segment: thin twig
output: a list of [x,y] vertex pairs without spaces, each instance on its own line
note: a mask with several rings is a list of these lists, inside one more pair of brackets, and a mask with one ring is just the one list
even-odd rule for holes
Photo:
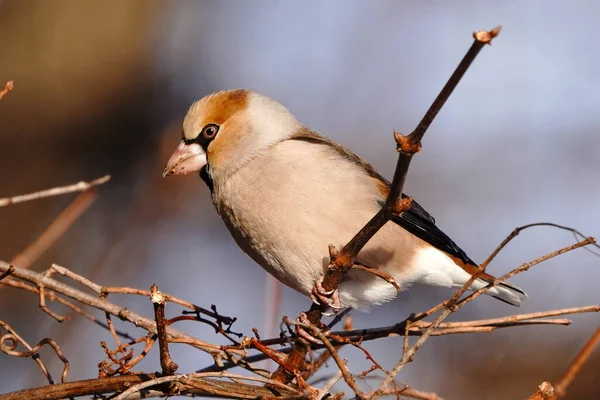
[[522,264],[522,265],[506,274],[496,279],[484,287],[475,291],[457,303],[457,307],[461,307],[475,299],[486,292],[488,290],[496,286],[507,279],[520,273],[527,271],[532,267],[552,258],[557,256],[585,246],[591,245],[596,243],[595,238],[589,237],[584,240],[570,246],[568,246],[540,257],[530,262]]
[[[496,279],[491,283],[456,303],[452,303],[452,301],[445,302],[446,306],[434,321],[422,334],[419,338],[407,352],[403,356],[393,369],[390,374],[386,377],[372,396],[373,399],[379,397],[393,381],[394,378],[407,363],[411,361],[414,355],[445,319],[452,313],[484,293],[491,288],[508,278],[525,271],[533,266],[551,258],[590,244],[595,243],[594,238],[588,238],[583,241],[548,254],[528,263],[523,264],[501,277]],[[470,281],[467,281],[460,290],[464,289],[470,285]],[[458,298],[453,295],[452,299]]]
[[[102,362],[98,364],[99,370],[99,377],[106,377],[121,374],[121,375],[130,373],[131,369],[147,355],[153,346],[158,336],[153,334],[149,334],[147,335],[131,341],[125,344],[119,344],[115,350],[110,350],[104,341],[101,342],[101,345],[108,357]],[[131,346],[145,341],[145,348],[135,357],[133,357],[134,351]],[[119,365],[116,369],[112,366]],[[123,356],[118,356],[119,352]]]
[[[45,286],[41,283],[37,285],[39,290],[39,305],[40,309],[55,319],[59,322],[63,322],[66,320],[71,319],[67,316],[64,317],[59,315],[46,306],[45,299],[46,301],[45,290]],[[41,274],[49,279],[54,271],[50,269]]]
[[[46,291],[45,296],[46,300],[57,302],[69,308],[94,323],[105,329],[111,329],[108,325],[99,320],[95,317],[87,312],[77,305],[59,296],[54,291]],[[16,279],[6,279],[0,283],[7,286],[27,291],[39,295],[39,289],[35,286]],[[128,333],[115,330],[116,334],[128,340],[134,340]]]
[[11,275],[15,270],[13,266],[11,264],[8,269],[0,275],[0,281],[1,281],[5,278]]
[[326,396],[334,385],[341,379],[343,375],[341,370],[338,370],[338,371],[325,385],[320,391],[319,389],[319,393],[315,400],[322,400],[324,396]]
[[[451,323],[441,323],[431,336],[439,336],[451,334],[478,333],[484,333],[493,331],[497,329],[520,326],[541,325],[568,325],[572,322],[566,319],[556,320],[543,320],[539,319],[511,322],[507,321],[514,318],[520,319],[520,315],[514,315],[491,320],[489,325],[478,326],[479,321],[470,321]],[[336,348],[348,345],[348,341],[370,341],[392,336],[404,335],[407,320],[395,325],[384,327],[332,332],[331,336]],[[569,310],[573,310],[572,314],[586,312],[600,312],[600,306],[596,305],[579,308],[547,311],[548,315],[559,315],[570,314]],[[302,376],[306,379],[320,368],[330,356],[329,352],[325,351],[313,363],[314,367],[305,372]],[[413,324],[408,330],[408,336],[421,336],[424,329],[432,325],[428,322],[421,324]],[[196,372],[203,372],[224,371],[240,365],[228,362],[220,366],[212,366],[202,369]],[[289,339],[274,338],[260,341],[264,345],[273,345],[289,343]],[[259,354],[245,358],[249,362],[258,362],[271,357],[264,354]],[[277,353],[289,353],[292,348],[284,348]],[[463,324],[476,326],[454,327],[451,324]],[[341,342],[335,340],[336,336],[349,339]],[[312,345],[316,349],[321,349],[323,345]]]
[[7,81],[4,88],[0,92],[0,100],[2,100],[2,99],[6,94],[14,89],[14,81],[10,80],[12,81]]
[[397,292],[400,292],[401,290],[400,286],[397,283],[394,277],[380,270],[373,268],[368,267],[361,264],[356,261],[352,267],[354,269],[359,269],[365,271],[374,275],[382,279],[395,288]]
[[457,322],[452,322],[441,324],[443,328],[450,327],[454,328],[478,326],[498,326],[521,322],[528,320],[532,320],[538,323],[542,323],[548,320],[543,320],[537,321],[537,319],[542,318],[562,315],[592,312],[600,312],[600,305],[594,305],[592,306],[588,306],[562,309],[515,315],[491,319],[487,319],[471,321]]
[[600,328],[598,328],[569,366],[562,378],[554,384],[555,394],[555,399],[565,396],[567,390],[570,385],[571,384],[582,367],[589,358],[598,344],[600,343]]
[[320,340],[329,352],[340,370],[344,379],[359,399],[363,399],[364,395],[356,383],[349,370],[346,365],[346,361],[341,359],[336,349],[327,336],[327,335],[322,332],[315,326],[311,324],[305,324],[297,322],[284,318],[286,323],[290,325],[297,325],[309,331]]
[[[529,224],[515,228],[496,248],[480,266],[480,271],[473,275],[465,285],[448,301],[440,303],[428,310],[414,316],[413,320],[416,321],[423,319],[437,312],[450,304],[456,304],[456,302],[465,292],[487,267],[496,256],[504,249],[507,244],[519,235],[522,231],[530,228],[548,226],[566,230],[573,233],[576,239],[582,238],[587,239],[586,235],[576,229],[558,224],[546,222],[538,222]],[[600,248],[600,246],[596,243],[591,243],[591,245]]]
[[[63,371],[61,377],[61,382],[65,383],[70,366],[69,362],[63,354],[58,344],[52,338],[45,338],[40,341],[33,348],[22,338],[5,322],[0,319],[0,326],[5,329],[8,333],[0,338],[0,350],[7,355],[18,357],[31,357],[36,360],[40,368],[48,380],[50,384],[54,383],[49,372],[45,366],[41,361],[39,357],[39,349],[44,345],[50,346],[54,351],[57,356],[64,364]],[[29,350],[25,352],[16,351],[15,349],[18,343],[20,343]],[[12,345],[8,343],[12,341]]]
[[[173,375],[160,377],[135,385],[116,396],[113,400],[121,400],[126,399],[129,395],[147,388],[167,383],[185,380],[194,380],[198,378],[205,378],[212,377],[252,381],[270,385],[289,391],[294,390],[289,387],[278,382],[272,380],[259,377],[239,375],[232,374],[221,372],[215,373],[193,373],[182,375]],[[295,394],[301,395],[300,391]]]
[[[0,350],[4,353],[8,354],[7,351],[14,350],[17,346],[19,342],[26,348],[30,351],[33,349],[23,338],[18,335],[14,329],[4,321],[0,320],[0,326],[6,330],[9,334],[3,334],[0,338]],[[46,378],[50,385],[54,384],[52,377],[48,370],[46,366],[39,356],[33,358],[40,369],[42,373]]]
[[13,264],[23,268],[28,268],[33,263],[49,248],[59,239],[64,235],[67,230],[71,227],[73,223],[77,221],[95,200],[97,196],[97,192],[92,189],[84,192],[77,196],[73,201],[48,227],[40,236],[21,253],[15,256],[11,262]]
[[[121,376],[86,380],[52,385],[4,394],[0,394],[0,400],[56,400],[78,396],[95,396],[123,391],[141,383],[152,381],[157,378],[157,374],[132,374]],[[221,376],[216,374],[203,374],[191,375],[196,386],[189,386],[181,382],[177,384],[180,389],[180,395],[200,396],[213,398],[226,396],[230,398],[242,399],[271,398],[275,396],[272,390],[255,385],[228,382],[223,379],[228,378],[257,381],[251,377],[227,374],[220,379],[209,378],[213,376]],[[308,400],[308,396],[304,396],[292,388],[284,386],[277,386],[277,390],[282,397]],[[154,389],[147,392],[149,396],[164,397],[172,393],[153,386]],[[139,398],[134,396],[130,397],[122,397],[127,400]],[[175,378],[186,375],[177,375],[164,378]],[[268,381],[275,386],[277,382]]]
[[[520,314],[491,319],[482,320],[451,322],[443,322],[439,324],[438,329],[431,333],[431,336],[438,336],[452,334],[477,333],[490,332],[497,329],[520,326],[539,325],[569,325],[571,321],[566,319],[550,320],[540,318],[562,315],[592,312],[600,312],[600,305],[589,306],[546,311],[526,314]],[[337,331],[330,334],[330,339],[334,345],[339,347],[349,344],[349,341],[370,341],[390,336],[403,335],[407,332],[409,336],[422,336],[423,330],[430,327],[432,323],[423,321],[413,322],[409,317],[408,319],[392,326],[352,330]],[[326,350],[314,363],[314,367],[304,373],[303,378],[307,379],[331,356]],[[286,338],[274,338],[259,341],[264,346],[281,345],[291,342]],[[262,354],[246,358],[250,362],[257,362],[269,357]],[[237,364],[227,363],[217,370],[227,370],[237,366]],[[214,366],[197,371],[200,372],[210,372],[216,370]],[[278,353],[288,353],[291,349],[283,349]],[[322,345],[312,345],[316,349],[322,348]],[[348,339],[339,342],[336,337]]]
[[54,196],[76,192],[81,192],[110,181],[110,175],[106,175],[90,182],[81,181],[74,184],[52,188],[28,194],[14,196],[12,197],[0,198],[0,207],[3,207],[18,203]]
[[444,400],[435,393],[429,392],[420,391],[412,388],[408,386],[403,387],[405,388],[399,389],[393,389],[391,388],[384,391],[383,395],[392,395],[411,398],[415,399],[426,400]]
[[412,360],[415,354],[428,339],[437,328],[441,322],[451,314],[453,310],[448,308],[443,310],[433,323],[429,326],[417,340],[408,350],[404,352],[401,359],[384,379],[379,386],[370,397],[371,399],[375,399],[382,395],[384,392],[390,385],[393,381],[395,377],[406,364]]
[[[103,298],[110,294],[114,293],[136,295],[147,297],[151,297],[151,291],[128,287],[122,287],[104,286],[97,284],[65,267],[55,264],[50,267],[58,273],[71,279],[91,289],[99,296]],[[194,311],[194,312],[203,314],[222,322],[223,324],[230,325],[236,321],[236,318],[221,315],[207,309],[198,306],[185,300],[181,299],[169,294],[163,293],[163,297],[168,301],[182,306]]]
[[555,390],[554,392],[554,387],[548,382],[544,382],[538,386],[538,390],[532,395],[526,400],[551,400],[554,398]]
[[178,365],[172,361],[168,348],[167,327],[165,316],[165,308],[166,300],[158,289],[157,285],[153,284],[150,290],[151,294],[150,298],[153,304],[155,315],[155,320],[157,328],[157,333],[159,345],[160,360],[163,375],[171,375],[178,369]]
[[[248,346],[254,348],[259,351],[265,355],[270,359],[275,362],[279,365],[285,368],[286,367],[285,362],[285,357],[282,353],[268,347],[262,344],[258,339],[250,338],[248,342]],[[292,373],[294,371],[288,371]]]
[[[331,358],[331,354],[328,350],[324,350],[317,359],[312,361],[308,370],[303,373],[302,378],[308,380],[316,372]],[[353,319],[348,315],[344,321],[344,332],[352,330],[353,326]],[[336,350],[339,350],[344,344],[339,344],[335,346]],[[330,330],[333,325],[333,321],[332,324],[327,325]],[[350,309],[346,309],[346,315]],[[343,314],[342,312],[337,315]]]
[[[42,285],[47,289],[49,289],[73,299],[81,303],[109,313],[122,319],[126,320],[151,332],[156,334],[156,325],[154,321],[144,317],[128,309],[76,289],[63,283],[33,271],[16,267],[12,277],[27,281],[38,285]],[[170,341],[175,342],[185,343],[212,354],[220,354],[220,346],[208,343],[200,340],[189,335],[169,327],[168,332],[170,337]],[[0,273],[6,271],[10,266],[0,260]],[[239,351],[241,356],[246,352]]]
[[[576,229],[562,225],[554,223],[546,222],[539,222],[537,223],[533,223],[518,227],[514,229],[481,265],[483,269],[494,259],[505,246],[523,231],[530,228],[537,227],[553,227],[571,232],[577,240],[588,237],[588,235],[584,235],[583,233]],[[600,245],[594,244],[595,247],[600,248]]]

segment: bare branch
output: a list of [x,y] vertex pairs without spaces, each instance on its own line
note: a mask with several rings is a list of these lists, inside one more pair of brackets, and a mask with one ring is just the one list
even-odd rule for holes
[[389,389],[383,392],[384,395],[392,395],[406,397],[415,399],[426,400],[442,400],[444,399],[434,393],[421,391],[412,388],[408,386],[403,387],[405,388],[399,389]]
[[7,81],[4,88],[0,92],[0,100],[2,100],[2,99],[6,94],[14,89],[14,81],[10,80],[12,81]]
[[[107,356],[105,360],[98,364],[99,372],[99,377],[105,377],[119,375],[123,375],[131,373],[131,369],[147,355],[156,341],[157,335],[149,334],[147,336],[143,336],[124,344],[118,343],[116,350],[111,350],[103,340],[100,344]],[[134,353],[132,346],[142,342],[146,343],[144,349],[135,357],[133,357]]]
[[[302,378],[307,380],[317,371],[322,367],[331,356],[331,354],[327,349],[321,353],[317,359],[312,361],[308,370],[303,373]],[[347,316],[344,321],[344,332],[352,330],[353,326],[353,321],[351,316]],[[343,344],[339,344],[335,346],[336,350],[339,350]],[[331,329],[332,325],[331,323],[327,328]],[[344,313],[339,313],[336,317],[338,316]]]
[[542,384],[538,386],[538,390],[532,396],[528,397],[528,399],[526,400],[550,400],[554,398],[555,392],[554,387],[548,382],[543,382]]
[[[45,302],[46,298],[45,293],[45,288],[43,284],[38,284],[39,294],[39,305],[40,309],[55,319],[59,322],[63,322],[69,319],[69,317],[65,317],[61,316],[54,312],[46,306]],[[50,278],[53,272],[54,271],[50,269],[42,273],[43,276]]]
[[[587,236],[576,229],[552,223],[544,222],[530,224],[515,228],[501,243],[480,266],[480,270],[470,278],[468,282],[465,283],[461,289],[457,291],[449,301],[440,303],[429,310],[415,315],[414,320],[419,320],[427,317],[437,312],[450,304],[455,304],[458,300],[487,267],[491,262],[505,247],[508,243],[518,236],[521,231],[534,227],[549,226],[569,231],[573,233],[576,239],[582,238],[587,240]],[[587,243],[599,248],[600,247],[591,237],[592,243]]]
[[163,375],[171,375],[178,369],[178,365],[172,361],[168,348],[167,327],[164,310],[166,302],[166,300],[162,294],[158,289],[157,285],[153,284],[150,290],[151,294],[150,298],[153,304],[155,313],[155,318],[157,329],[157,333],[159,344],[160,360]]
[[[89,288],[103,298],[112,293],[127,294],[137,295],[147,297],[151,297],[151,291],[128,287],[122,287],[102,286],[93,282],[86,278],[62,266],[56,264],[52,264],[51,268],[60,274],[69,278]],[[200,313],[217,320],[227,325],[233,324],[237,319],[218,314],[214,311],[211,311],[184,300],[168,294],[162,293],[163,297],[168,301],[182,306],[194,311],[196,313]]]
[[315,400],[321,400],[328,394],[331,389],[342,377],[342,372],[343,371],[339,370],[338,371],[326,384],[320,391],[319,389],[319,393]]
[[[523,231],[535,227],[552,227],[568,231],[574,234],[576,239],[587,238],[588,235],[584,235],[583,233],[576,229],[562,225],[557,224],[548,222],[538,222],[529,224],[515,228],[503,241],[490,255],[481,265],[483,269],[501,252],[507,244],[519,235]],[[600,248],[600,245],[594,244],[595,247]]]
[[90,182],[81,181],[75,184],[57,187],[27,194],[4,198],[0,198],[0,207],[3,207],[18,203],[49,197],[76,192],[81,192],[110,181],[110,175],[106,175]]
[[[81,303],[98,309],[128,321],[153,333],[156,333],[156,326],[155,322],[136,313],[124,307],[119,306],[104,299],[99,298],[83,292],[51,278],[39,273],[15,267],[15,271],[12,276],[38,285],[42,285],[47,289],[49,289],[73,299]],[[169,327],[167,331],[170,337],[172,342],[185,343],[212,354],[216,354],[220,353],[220,346],[207,343],[184,333]],[[0,261],[0,273],[8,270],[9,265],[4,262]]]
[[[205,382],[196,379],[199,378],[213,377],[226,378],[234,380],[246,380],[258,382],[274,386],[281,389],[287,390],[291,390],[289,387],[273,380],[257,377],[230,374],[222,372],[218,372],[216,373],[194,373],[183,375],[175,375],[159,377],[136,385],[126,390],[114,398],[114,400],[124,400],[128,398],[128,396],[144,389],[172,382],[184,382],[188,384],[193,383],[195,388],[206,390]],[[230,392],[221,392],[215,389],[212,395],[226,395],[224,396],[235,398]],[[253,399],[256,397],[248,396],[243,396],[241,395],[237,398],[244,398]],[[300,391],[295,393],[301,395]]]
[[[0,351],[8,355],[18,357],[32,357],[36,362],[48,380],[50,384],[54,383],[49,372],[39,356],[39,349],[44,345],[48,345],[53,349],[57,356],[64,363],[63,372],[60,379],[63,384],[66,380],[70,365],[68,360],[64,356],[59,346],[53,339],[47,338],[43,339],[36,345],[33,348],[21,337],[5,322],[0,319],[0,326],[9,333],[0,336]],[[15,350],[19,342],[29,351],[23,352]]]
[[[512,326],[518,325],[519,322],[530,320],[529,322],[542,323],[549,320],[537,320],[540,318],[563,315],[568,315],[591,312],[600,312],[600,305],[595,305],[589,306],[562,309],[515,315],[505,317],[472,321],[443,323],[440,327],[447,328],[455,328],[479,326],[496,326],[498,327],[511,325]],[[557,320],[560,322],[552,322],[562,324],[564,320]]]
[[358,386],[355,381],[346,365],[347,361],[340,358],[338,353],[336,349],[332,344],[325,334],[321,332],[318,328],[311,324],[301,324],[295,323],[306,329],[309,329],[322,342],[329,352],[340,370],[344,379],[348,385],[354,392],[359,399],[364,399],[365,397],[363,393]]
[[555,395],[555,399],[561,398],[565,395],[568,388],[582,367],[589,358],[596,347],[600,342],[600,328],[598,328],[570,365],[561,379],[554,384]]
[[532,267],[554,257],[582,247],[595,244],[596,240],[592,237],[589,237],[584,240],[570,246],[568,246],[540,257],[528,263],[523,264],[519,267],[496,279],[486,286],[480,289],[475,291],[471,294],[457,303],[457,306],[461,307],[483,294],[491,288],[496,286],[500,283],[513,276],[526,271]]
[[5,278],[13,274],[14,270],[15,272],[14,266],[10,265],[9,264],[9,268],[6,271],[1,274],[0,275],[0,281],[1,281]]
[[[108,325],[104,323],[75,304],[59,296],[54,291],[44,292],[46,300],[57,302],[69,308],[94,323],[105,329],[111,329]],[[39,295],[39,289],[35,286],[16,279],[6,279],[0,283],[0,284],[15,288],[24,290]],[[117,335],[130,340],[134,339],[129,334],[119,331],[115,331]]]
[[[58,400],[75,396],[86,396],[107,394],[123,392],[134,387],[139,384],[152,381],[152,385],[146,387],[156,389],[152,393],[158,397],[164,397],[172,394],[168,390],[164,391],[164,386],[154,387],[157,374],[132,374],[122,376],[87,380],[65,383],[30,389],[4,394],[0,394],[0,400]],[[228,382],[222,379],[215,379],[209,377],[219,377],[231,379],[259,381],[253,377],[220,373],[213,373],[211,374],[198,374],[178,375],[166,377],[175,381],[187,377],[195,383],[194,387],[182,382],[178,382],[179,396],[193,395],[203,397],[227,397],[236,399],[261,398],[265,399],[280,396],[284,398],[302,400],[308,400],[308,396],[305,396],[291,388],[281,385],[275,390],[255,385],[246,384],[239,382]],[[259,383],[267,382],[277,386],[277,382],[266,380]],[[128,397],[122,397],[128,400],[141,397]],[[139,392],[133,389],[134,394]]]
[[21,253],[14,257],[11,263],[22,268],[28,268],[33,263],[49,248],[60,238],[64,235],[67,230],[76,222],[95,200],[97,196],[97,192],[94,189],[85,191],[75,198],[71,204],[52,222],[40,236]]
[[[453,333],[453,334],[482,332],[481,328],[485,328],[486,332],[501,328],[537,324],[541,324],[566,325],[570,324],[570,320],[544,320],[540,318],[562,315],[592,312],[600,312],[600,305],[589,306],[525,314],[515,315],[491,319],[459,322],[440,323],[437,331],[433,332],[431,336]],[[337,336],[346,338],[352,341],[362,340],[369,341],[385,337],[405,334],[406,323],[411,321],[408,330],[408,335],[413,336],[421,336],[424,330],[430,327],[433,323],[422,321],[412,322],[410,318],[392,326],[344,331],[339,331],[332,333],[332,336]]]
[[[393,381],[394,378],[407,363],[411,361],[415,354],[425,342],[449,315],[482,294],[490,288],[519,273],[527,270],[533,266],[551,258],[578,248],[595,243],[594,238],[588,238],[583,241],[548,254],[528,263],[522,265],[501,277],[496,279],[491,283],[484,287],[476,291],[461,301],[455,302],[458,298],[455,294],[450,301],[444,303],[446,308],[442,310],[438,317],[428,327],[410,349],[406,352],[387,377],[383,381],[371,397],[374,399],[380,396]],[[469,279],[458,292],[462,291],[472,283]]]

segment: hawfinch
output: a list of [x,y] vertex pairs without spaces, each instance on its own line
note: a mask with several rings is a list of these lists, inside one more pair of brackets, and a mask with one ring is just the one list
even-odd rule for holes
[[[310,296],[315,284],[329,264],[328,247],[331,243],[341,249],[376,213],[385,201],[390,185],[373,167],[344,147],[302,125],[284,106],[273,100],[250,90],[229,90],[208,95],[191,106],[183,122],[183,139],[168,162],[162,176],[198,172],[210,189],[215,207],[236,242],[250,257],[281,282],[303,294]],[[413,283],[457,288],[462,286],[479,267],[475,262],[435,225],[435,219],[414,200],[410,209],[386,224],[366,245],[358,255],[357,262],[393,277],[401,288],[407,288]],[[391,300],[397,295],[396,289],[386,281],[364,270],[351,269],[339,285],[338,292],[341,306],[364,310]],[[506,282],[487,291],[488,295],[517,306],[528,296],[521,289]],[[495,278],[484,273],[470,288],[475,289],[482,287]]]

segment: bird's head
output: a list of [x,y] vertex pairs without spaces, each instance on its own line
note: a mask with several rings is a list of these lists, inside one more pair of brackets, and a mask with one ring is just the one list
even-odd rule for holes
[[185,174],[200,171],[208,165],[212,177],[225,177],[233,173],[254,157],[261,154],[271,146],[292,136],[302,126],[286,108],[277,102],[250,90],[239,89],[213,93],[192,104],[183,122],[183,139],[167,163],[162,176]]

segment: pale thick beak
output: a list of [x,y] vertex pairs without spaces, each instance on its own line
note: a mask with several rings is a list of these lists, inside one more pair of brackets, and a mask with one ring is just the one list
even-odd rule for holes
[[163,177],[171,175],[184,175],[191,172],[200,171],[207,163],[207,157],[205,152],[198,143],[186,144],[182,141],[176,149],[168,161],[166,167],[163,172]]

